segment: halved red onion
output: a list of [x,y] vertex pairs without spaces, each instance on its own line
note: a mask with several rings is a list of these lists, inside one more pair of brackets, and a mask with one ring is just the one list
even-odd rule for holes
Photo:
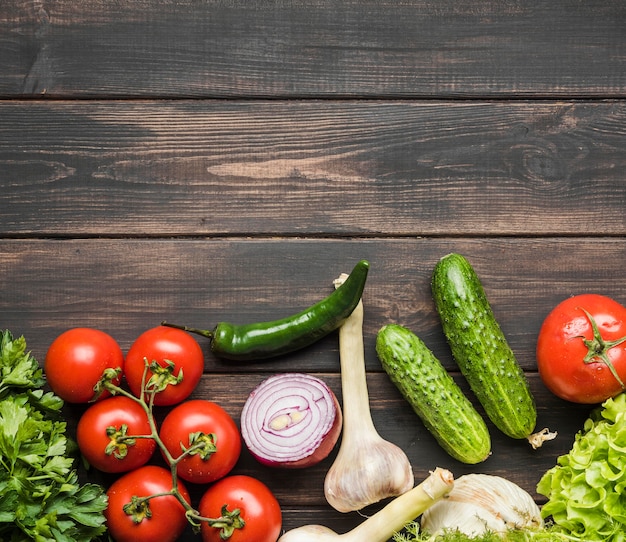
[[314,376],[301,373],[284,373],[270,377],[257,386],[250,394],[243,408],[241,416],[241,431],[243,439],[250,452],[260,463],[275,467],[302,468],[316,464],[329,455],[338,440],[342,425],[342,416],[339,404],[334,394],[325,382]]

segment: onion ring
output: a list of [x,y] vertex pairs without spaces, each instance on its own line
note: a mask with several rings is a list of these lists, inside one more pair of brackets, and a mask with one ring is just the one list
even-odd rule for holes
[[241,431],[243,440],[253,457],[262,464],[274,467],[297,468],[307,467],[318,463],[329,455],[337,442],[342,426],[342,416],[340,406],[332,390],[320,378],[301,373],[284,373],[267,378],[250,393],[241,413]]

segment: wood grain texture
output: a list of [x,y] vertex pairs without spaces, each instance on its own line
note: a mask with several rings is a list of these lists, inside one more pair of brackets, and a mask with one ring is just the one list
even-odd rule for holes
[[100,0],[3,0],[0,21],[0,80],[0,96],[94,97],[98,96],[207,97],[299,97],[340,96],[483,97],[488,96],[623,97],[626,87],[624,27],[626,23],[626,9],[623,2],[556,0],[550,2],[486,1],[435,2],[428,0],[397,2],[361,0],[283,2],[228,0],[212,1],[146,0],[130,2],[107,2]]
[[[440,257],[454,250],[467,256],[481,279],[497,317],[524,369],[535,371],[534,347],[540,324],[553,306],[568,296],[589,291],[606,294],[626,304],[626,243],[612,238],[475,238],[452,239],[256,240],[239,239],[193,240],[127,240],[121,239],[51,240],[5,240],[0,243],[0,314],[15,333],[27,335],[32,352],[41,360],[49,344],[62,329],[83,325],[102,328],[115,336],[125,351],[138,334],[164,320],[210,329],[220,321],[241,323],[272,320],[296,313],[331,293],[333,279],[363,258],[370,260],[371,268],[364,293],[367,360],[369,370],[381,371],[373,349],[375,334],[382,325],[391,321],[408,326],[426,342],[448,368],[454,367],[432,302],[430,280],[433,267]],[[289,359],[237,364],[216,360],[209,351],[207,339],[198,337],[206,352],[206,372],[270,372],[289,368],[294,370],[337,371],[337,338],[334,334],[306,351],[295,353]]]
[[[407,451],[418,481],[437,465],[450,468],[456,476],[469,472],[497,473],[519,484],[542,503],[535,487],[542,474],[569,450],[591,407],[565,403],[548,392],[536,371],[535,342],[543,319],[561,299],[583,292],[603,293],[626,304],[626,157],[626,2],[563,0],[528,3],[513,0],[473,1],[302,0],[297,2],[259,0],[3,0],[0,9],[0,326],[25,337],[34,356],[42,362],[53,338],[72,326],[93,326],[112,333],[125,352],[140,333],[164,320],[212,329],[219,321],[246,322],[270,320],[295,313],[332,292],[332,280],[364,257],[372,264],[364,296],[365,358],[372,413],[378,432]],[[445,455],[382,370],[374,349],[377,330],[388,321],[407,325],[423,339],[474,401],[452,358],[431,299],[430,278],[437,259],[452,251],[464,253],[476,269],[500,324],[527,375],[538,406],[538,428],[549,427],[560,435],[539,450],[504,436],[488,422],[493,440],[493,456],[478,466],[464,466]],[[205,372],[194,397],[217,401],[238,421],[245,398],[262,379],[281,371],[313,372],[326,380],[341,400],[337,333],[302,351],[262,363],[231,363],[214,358],[207,339],[197,337],[205,353]],[[265,481],[281,502],[285,530],[314,522],[344,533],[364,520],[360,513],[340,514],[327,505],[321,488],[334,454],[314,468],[294,472],[262,467],[245,450],[235,470]],[[85,406],[65,405],[69,429],[72,433]],[[92,470],[81,477],[106,484],[112,480]],[[195,502],[205,488],[191,486]],[[382,502],[363,511],[366,516],[381,508]],[[198,540],[189,529],[182,541]]]
[[0,101],[0,233],[5,236],[170,236],[336,236],[621,235],[626,234],[624,156],[626,109],[621,101],[583,102],[486,102],[254,101],[42,102]]

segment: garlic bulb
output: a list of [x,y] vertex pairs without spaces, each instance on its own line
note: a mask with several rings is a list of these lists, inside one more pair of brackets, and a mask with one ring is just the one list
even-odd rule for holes
[[[340,362],[343,397],[343,435],[338,454],[325,476],[324,491],[327,501],[332,507],[341,512],[355,511],[386,498],[403,494],[414,486],[414,477],[410,461],[402,449],[381,437],[376,430],[371,416],[366,378],[363,339],[363,304],[361,301],[339,329]],[[343,274],[334,282],[337,288],[348,275]]]
[[451,472],[445,469],[437,467],[429,476],[418,485],[387,503],[383,508],[350,531],[342,534],[338,534],[325,526],[317,525],[307,525],[288,531],[279,538],[278,542],[386,542],[393,534],[441,499],[451,491],[454,485],[454,478]]
[[536,529],[543,526],[540,510],[530,494],[513,482],[498,476],[482,474],[470,474],[459,477],[456,481],[453,489],[445,499],[436,503],[423,514],[421,520],[421,528],[434,536],[440,534],[445,530],[457,530],[470,536],[476,536],[489,531],[501,533],[511,529]]

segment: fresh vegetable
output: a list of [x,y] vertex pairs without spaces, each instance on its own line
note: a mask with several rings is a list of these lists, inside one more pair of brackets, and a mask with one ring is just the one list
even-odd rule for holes
[[445,469],[436,468],[428,477],[417,486],[390,501],[386,506],[351,531],[340,535],[321,525],[309,525],[291,530],[281,536],[278,542],[330,542],[334,541],[353,542],[385,542],[405,524],[417,517],[452,490],[454,483],[453,475]]
[[237,475],[224,478],[218,481],[207,490],[202,497],[199,506],[199,512],[202,516],[216,518],[234,516],[240,527],[234,528],[224,521],[222,525],[219,520],[202,523],[201,530],[203,542],[222,542],[226,539],[230,542],[275,542],[280,534],[282,523],[282,513],[279,503],[269,488],[257,479],[243,475]]
[[421,528],[433,536],[455,530],[473,536],[490,532],[505,533],[513,529],[522,530],[537,530],[543,527],[543,521],[539,508],[530,494],[516,484],[502,477],[484,474],[467,474],[456,479],[454,487],[447,498],[436,503],[421,516]]
[[177,486],[178,491],[177,495],[171,494],[172,478],[169,470],[155,465],[146,465],[123,475],[114,482],[107,491],[109,502],[106,511],[107,526],[110,534],[116,542],[175,542],[188,525],[185,508],[178,498],[181,498],[189,504],[190,498],[189,493],[180,481]]
[[66,424],[61,418],[62,399],[51,392],[43,393],[45,379],[37,361],[27,351],[24,337],[14,338],[9,331],[0,332],[0,541],[35,540],[39,542],[95,541],[105,530],[103,513],[107,502],[103,487],[95,484],[80,484],[71,451],[71,445],[66,436]]
[[146,364],[146,359],[149,363],[146,390],[156,387],[160,390],[154,395],[154,404],[160,406],[169,406],[180,403],[188,397],[198,384],[204,369],[204,356],[201,348],[195,339],[184,331],[164,326],[157,326],[142,333],[133,343],[127,353],[124,372],[128,385],[133,394],[138,396],[141,392]]
[[511,542],[571,542],[567,535],[553,532],[548,528],[534,530],[522,529],[511,529],[504,532],[487,531],[476,535],[469,535],[455,529],[450,529],[433,536],[426,532],[421,532],[418,522],[412,522],[401,532],[394,533],[393,542]]
[[184,480],[195,483],[210,483],[221,478],[230,472],[239,458],[241,450],[241,439],[238,427],[230,415],[217,403],[199,399],[185,402],[173,408],[166,416],[161,425],[159,433],[162,443],[173,459],[177,460],[176,468],[178,476]]
[[179,328],[211,339],[211,351],[220,358],[242,361],[264,359],[281,355],[306,347],[337,329],[350,314],[361,298],[370,265],[365,259],[356,264],[352,272],[341,288],[336,290],[326,298],[297,314],[275,321],[238,325],[224,322],[218,323],[214,330],[205,330],[163,322],[163,325]]
[[98,395],[94,388],[106,369],[122,370],[124,366],[124,358],[122,350],[114,338],[101,330],[89,328],[73,328],[62,333],[51,344],[45,357],[44,368],[47,382],[54,393],[68,403],[86,403],[98,397],[103,398],[106,394]]
[[285,373],[269,377],[256,387],[249,395],[244,405],[240,420],[242,438],[251,454],[261,463],[268,466],[291,468],[304,468],[318,463],[329,455],[336,443],[341,432],[342,424],[342,416],[339,404],[334,394],[324,381],[312,375],[297,373]]
[[540,447],[543,441],[557,436],[546,429],[534,434],[537,417],[535,402],[524,374],[515,357],[493,313],[479,278],[466,258],[459,254],[452,253],[440,259],[433,272],[432,288],[435,304],[441,320],[443,330],[454,357],[467,381],[490,419],[505,434],[516,439],[528,439],[533,447]]
[[[363,339],[363,304],[360,300],[352,314],[348,317],[339,330],[340,361],[343,398],[343,435],[338,454],[325,477],[324,490],[327,501],[332,507],[341,512],[355,511],[385,498],[402,494],[413,487],[414,481],[412,467],[404,451],[394,444],[382,438],[375,429],[371,415],[366,378]],[[338,288],[346,278],[344,273],[334,283]]]
[[547,387],[560,398],[577,403],[590,404],[599,403],[624,391],[626,379],[626,307],[606,296],[595,294],[582,294],[565,299],[550,312],[542,324],[537,341],[537,363],[540,376]]
[[403,396],[411,405],[426,427],[449,455],[464,463],[475,464],[484,461],[490,455],[491,441],[488,429],[483,419],[446,370],[428,347],[411,330],[396,324],[390,324],[383,327],[378,333],[376,343],[376,351],[384,369]]
[[151,428],[147,414],[140,404],[127,397],[121,396],[113,396],[97,402],[91,405],[80,418],[77,426],[76,437],[80,451],[90,465],[104,472],[113,473],[127,472],[143,465],[149,461],[156,447],[156,443],[151,436]]
[[609,398],[599,407],[594,410],[578,434],[569,453],[558,458],[556,465],[543,475],[538,484],[537,491],[548,499],[542,510],[542,515],[554,522],[555,528],[568,536],[568,540],[591,542],[595,541],[614,542],[623,541],[626,528],[626,394],[622,393],[614,398]]
[[[209,526],[232,535],[244,527],[238,508],[213,517],[202,516],[189,502],[189,494],[179,478],[188,477],[190,481],[204,483],[225,475],[237,460],[241,447],[239,432],[232,418],[217,404],[204,400],[187,401],[171,409],[163,421],[159,432],[154,414],[154,397],[172,384],[166,380],[151,385],[146,375],[155,364],[146,360],[141,389],[137,397],[112,381],[116,373],[105,372],[98,386],[118,396],[129,399],[141,407],[147,415],[150,428],[149,438],[154,439],[169,469],[151,465],[140,467],[123,475],[112,487],[116,490],[109,498],[108,516],[117,533],[114,538],[119,541],[130,540],[135,536],[139,540],[175,540],[188,523],[196,533]],[[143,475],[131,476],[136,473],[146,474],[146,483],[142,484]],[[172,530],[167,530],[167,537],[163,532],[172,521]],[[180,521],[181,508],[184,526]],[[125,438],[134,438],[128,433]],[[152,467],[158,470],[145,470]]]

